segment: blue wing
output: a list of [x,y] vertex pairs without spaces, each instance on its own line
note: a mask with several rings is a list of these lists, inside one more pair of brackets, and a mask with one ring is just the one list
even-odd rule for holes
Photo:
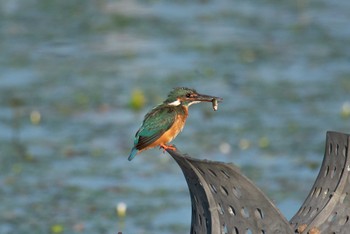
[[136,149],[140,150],[145,148],[153,143],[165,132],[172,126],[175,121],[177,113],[174,107],[168,106],[158,106],[146,115],[142,125],[135,135],[135,139],[134,144]]

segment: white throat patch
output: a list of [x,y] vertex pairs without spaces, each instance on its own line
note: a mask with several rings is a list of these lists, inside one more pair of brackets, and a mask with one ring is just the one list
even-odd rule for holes
[[202,101],[193,101],[189,103],[188,106],[191,106],[189,105],[200,103]]
[[182,103],[181,102],[178,98],[176,101],[169,103],[167,104],[169,105],[174,106],[178,106]]

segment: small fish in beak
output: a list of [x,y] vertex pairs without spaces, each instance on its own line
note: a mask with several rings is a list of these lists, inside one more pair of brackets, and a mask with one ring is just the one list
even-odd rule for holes
[[213,98],[212,101],[212,107],[214,111],[217,111],[218,107],[218,100],[215,98]]

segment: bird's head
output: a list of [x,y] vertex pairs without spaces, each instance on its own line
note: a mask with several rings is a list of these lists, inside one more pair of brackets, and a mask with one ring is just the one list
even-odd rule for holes
[[212,102],[214,98],[220,101],[222,100],[222,98],[206,95],[197,93],[197,91],[196,90],[184,87],[177,87],[179,88],[175,88],[168,94],[168,98],[164,101],[165,104],[173,106],[177,106],[182,105],[187,107],[193,104],[199,103],[202,102]]

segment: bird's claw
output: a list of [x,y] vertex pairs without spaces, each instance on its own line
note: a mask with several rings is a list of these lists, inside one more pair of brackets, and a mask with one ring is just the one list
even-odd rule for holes
[[169,150],[176,151],[177,150],[175,146],[173,145],[168,145],[162,144],[161,146],[160,144],[160,149],[163,149],[163,153],[165,153],[165,151]]

